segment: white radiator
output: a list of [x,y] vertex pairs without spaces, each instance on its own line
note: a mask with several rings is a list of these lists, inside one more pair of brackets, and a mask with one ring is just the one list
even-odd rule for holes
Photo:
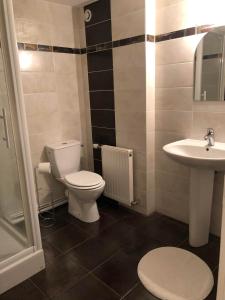
[[119,202],[124,204],[130,206],[133,201],[133,150],[116,147],[108,146],[102,146],[102,161],[103,177],[106,183],[105,189],[104,191],[104,195]]

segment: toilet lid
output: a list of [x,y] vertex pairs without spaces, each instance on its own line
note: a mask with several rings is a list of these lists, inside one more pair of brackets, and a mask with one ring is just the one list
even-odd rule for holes
[[138,265],[138,275],[141,281],[147,290],[158,298],[166,300],[196,300],[205,299],[209,294],[213,287],[214,281],[212,273],[206,263],[197,256],[190,252],[179,248],[171,247],[161,247],[147,253],[141,260]]
[[71,185],[78,187],[93,187],[93,188],[100,185],[101,184],[103,180],[101,176],[98,174],[92,172],[84,171],[79,171],[81,172],[76,172],[65,176],[65,180]]

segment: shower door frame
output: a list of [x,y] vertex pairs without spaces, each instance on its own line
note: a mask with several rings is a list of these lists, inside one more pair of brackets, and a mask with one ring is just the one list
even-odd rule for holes
[[16,112],[18,127],[18,133],[21,147],[22,165],[22,170],[24,174],[25,188],[27,196],[26,211],[29,215],[30,224],[32,239],[32,245],[13,256],[0,263],[0,294],[40,271],[45,267],[44,255],[42,247],[38,217],[38,209],[36,196],[36,192],[34,184],[34,177],[29,142],[28,132],[25,108],[22,86],[18,54],[17,43],[14,20],[13,7],[12,0],[3,0],[3,10],[1,14],[0,24],[5,27],[5,31],[2,41],[3,47],[8,48],[7,66],[6,77],[8,82],[12,83],[8,85],[9,93],[14,102]]

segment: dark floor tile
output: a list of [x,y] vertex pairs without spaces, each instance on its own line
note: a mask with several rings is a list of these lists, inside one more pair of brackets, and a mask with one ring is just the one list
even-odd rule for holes
[[80,229],[79,227],[72,224],[69,224],[52,233],[47,235],[45,239],[48,242],[63,253],[67,251],[73,247],[87,239],[89,236],[86,232]]
[[214,277],[214,286],[211,292],[207,298],[204,300],[216,300],[217,291],[218,277],[218,269],[216,269],[216,271],[215,269],[213,273]]
[[114,256],[108,261],[95,270],[94,274],[113,289],[122,296],[133,287],[138,280],[137,270],[137,266],[139,261],[136,256],[129,255],[121,251]]
[[[55,221],[47,222],[41,217],[39,215],[40,224],[40,228],[42,237],[46,237],[49,234],[54,232],[68,224],[69,224],[68,220],[59,215],[55,215]],[[44,217],[48,217],[49,216],[45,214]]]
[[148,292],[142,285],[143,284],[139,284],[133,289],[132,289],[130,293],[124,298],[122,299],[127,300],[159,300],[159,298],[157,298]]
[[117,220],[109,215],[104,213],[100,212],[100,218],[98,221],[91,223],[89,223],[83,222],[72,216],[71,215],[70,220],[71,222],[79,227],[90,235],[94,236],[99,234],[102,230],[106,229],[107,227],[113,225]]
[[37,288],[34,285],[30,280],[27,280],[13,288],[1,295],[0,294],[0,299],[3,300],[15,300],[13,299],[20,300],[47,300],[47,297]]
[[62,293],[73,286],[87,274],[87,270],[80,266],[80,265],[75,259],[71,260],[68,256],[61,256],[56,258],[54,262],[46,266],[46,269],[33,276],[31,279],[37,287],[38,286],[47,296],[52,297],[56,296],[60,293]]
[[120,246],[117,241],[111,239],[107,237],[107,235],[100,234],[100,235],[94,238],[90,239],[83,244],[76,248],[71,250],[67,255],[69,256],[67,257],[78,259],[81,263],[84,266],[90,270],[91,270],[97,266],[108,258],[112,255],[118,250]]
[[71,250],[68,254],[70,257],[74,257],[78,259],[81,263],[83,265],[90,270],[96,267],[118,251],[122,246],[124,244],[128,241],[128,236],[130,237],[133,228],[126,224],[121,220],[108,227],[104,230],[97,236],[93,238],[88,240],[81,245]]
[[153,213],[150,215],[149,216],[143,215],[139,213],[131,212],[133,213],[131,213],[123,218],[124,222],[136,228],[137,228],[144,225],[147,226],[148,226],[148,223],[150,223],[157,218],[160,218],[161,216],[161,215],[157,213]]
[[139,228],[140,235],[151,238],[155,239],[161,242],[165,245],[171,245],[175,246],[180,244],[183,241],[188,238],[188,226],[180,222],[171,219],[164,216],[161,216],[161,217],[151,220],[146,224],[145,224]]
[[61,205],[56,207],[55,209],[54,207],[54,211],[57,216],[64,216],[68,214],[68,203],[65,203]]
[[141,247],[125,249],[129,251],[121,251],[115,254],[112,258],[102,265],[95,270],[94,273],[97,276],[114,290],[122,296],[124,296],[135,284],[138,280],[137,269],[138,264],[140,260],[148,251],[159,247],[159,242],[153,241],[146,241],[146,244],[148,244],[148,247],[144,245]]
[[52,245],[49,243],[44,239],[42,241],[42,246],[44,251],[45,261],[48,264],[54,262],[55,258],[61,255],[62,253]]
[[192,252],[198,256],[209,265],[209,266],[213,271],[219,264],[219,260],[220,244],[219,239],[217,240],[213,238],[211,239],[210,239],[208,244],[202,247],[191,247],[189,244],[188,240],[181,244],[180,247]]
[[119,203],[106,197],[102,196],[102,197],[98,199],[97,203],[98,203],[99,210],[105,213],[118,220],[120,220],[126,217],[131,216],[133,215],[132,211],[118,204]]
[[61,295],[60,295],[52,300],[92,300],[94,299],[99,300],[114,300],[119,299],[119,296],[93,276],[89,275],[86,277],[73,287]]

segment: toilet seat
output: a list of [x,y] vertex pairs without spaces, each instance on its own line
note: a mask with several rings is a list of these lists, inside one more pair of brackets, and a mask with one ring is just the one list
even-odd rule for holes
[[190,252],[183,249],[172,247],[161,247],[148,252],[141,260],[138,265],[138,275],[142,283],[148,291],[158,298],[165,300],[203,300],[208,296],[213,287],[214,281],[212,273],[210,269],[204,261],[203,261],[197,256]]
[[104,184],[104,181],[102,177],[98,174],[93,172],[85,171],[81,171],[73,173],[72,173],[65,176],[65,181],[70,187],[83,190],[96,189],[100,187]]

